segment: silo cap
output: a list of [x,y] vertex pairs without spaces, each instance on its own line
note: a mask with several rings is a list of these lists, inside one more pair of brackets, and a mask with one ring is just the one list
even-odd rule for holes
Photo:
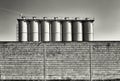
[[91,20],[91,19],[87,17],[87,18],[84,19],[86,20]]
[[96,19],[92,17],[88,18],[88,17],[84,19],[86,20],[94,20]]
[[65,17],[65,20],[68,20],[69,18],[70,17]]
[[54,17],[54,20],[57,20],[58,18],[59,17]]
[[48,19],[46,18],[48,17],[43,17],[44,20]]
[[20,17],[23,19],[26,19],[26,17],[24,16]]
[[75,17],[75,20],[79,20],[79,17]]
[[82,20],[82,18],[80,17],[75,17],[75,20]]
[[95,18],[85,18],[85,22],[86,21],[94,22]]
[[36,19],[36,17],[34,16],[31,18]]

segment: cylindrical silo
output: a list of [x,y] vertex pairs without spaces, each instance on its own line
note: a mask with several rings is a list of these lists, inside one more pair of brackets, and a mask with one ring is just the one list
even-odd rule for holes
[[19,41],[28,41],[28,25],[26,20],[25,17],[21,17],[23,18],[18,21],[19,25]]
[[83,41],[93,41],[94,37],[94,30],[93,25],[93,21],[91,20],[86,19],[83,23]]
[[62,29],[61,22],[57,20],[57,16],[56,18],[55,16],[54,21],[52,21],[51,26],[51,35],[52,41],[62,41]]
[[38,22],[35,18],[34,16],[30,23],[30,40],[33,41],[39,41],[39,26]]
[[82,41],[82,22],[77,20],[76,18],[75,21],[73,23],[73,41]]
[[49,20],[48,22],[45,18],[42,22],[41,20],[41,25],[42,31],[41,29],[42,37],[42,41],[50,41],[50,25]]
[[63,32],[62,37],[63,41],[72,41],[72,27],[71,20],[70,22],[66,16],[65,21],[63,21],[62,26],[63,24],[62,31]]

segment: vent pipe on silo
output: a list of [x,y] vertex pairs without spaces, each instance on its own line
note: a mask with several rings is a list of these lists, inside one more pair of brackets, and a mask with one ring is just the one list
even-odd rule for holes
[[42,39],[40,40],[45,41],[50,41],[50,23],[47,19],[47,17],[43,17],[43,21],[41,21],[41,27]]
[[36,21],[36,17],[32,17],[34,18],[30,21],[30,41],[39,41],[39,24],[37,20]]
[[95,21],[88,18],[87,17],[83,23],[83,41],[93,41],[94,39],[94,34],[93,21]]
[[62,41],[62,28],[61,23],[58,19],[58,17],[54,17],[54,21],[52,21],[51,26],[51,35],[52,41]]
[[26,17],[24,16],[21,17],[23,18],[18,20],[19,28],[19,41],[28,41],[28,22],[26,21]]
[[82,41],[82,21],[81,23],[80,18],[76,17],[75,20],[74,22],[73,20],[73,41]]
[[62,26],[62,34],[63,32],[62,37],[63,41],[72,41],[72,25],[70,19],[69,21],[69,17],[65,17],[65,19],[62,24],[63,28]]

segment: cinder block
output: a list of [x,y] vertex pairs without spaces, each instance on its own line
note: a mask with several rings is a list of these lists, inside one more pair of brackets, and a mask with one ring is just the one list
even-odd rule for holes
[[3,43],[5,42],[0,42],[0,71],[1,79],[38,79],[43,80],[45,74],[47,80],[58,79],[72,79],[76,80],[81,79],[87,79],[87,81],[90,77],[90,56],[91,58],[91,65],[92,79],[108,79],[119,78],[120,74],[120,42],[111,42],[104,41],[102,42],[50,42],[46,43],[36,42],[9,42]]

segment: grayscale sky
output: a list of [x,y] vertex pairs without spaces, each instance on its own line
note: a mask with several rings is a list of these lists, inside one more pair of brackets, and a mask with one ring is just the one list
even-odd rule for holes
[[46,16],[49,17],[59,16],[63,17],[67,16],[72,17],[93,17],[95,18],[94,27],[94,40],[98,41],[109,40],[119,41],[120,39],[120,0],[0,0],[0,41],[15,41],[16,39],[16,30],[17,18],[18,18],[20,13],[23,13],[23,15],[28,16],[32,16],[32,15],[40,17]]

